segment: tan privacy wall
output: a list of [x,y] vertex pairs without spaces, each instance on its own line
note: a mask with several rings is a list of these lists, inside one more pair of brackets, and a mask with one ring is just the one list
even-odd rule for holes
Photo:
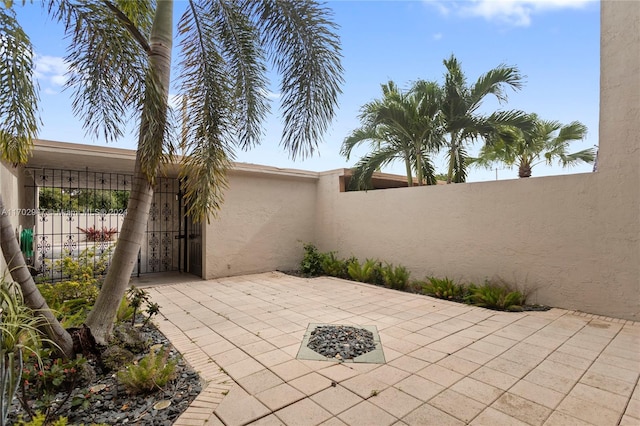
[[288,270],[297,269],[302,255],[302,242],[312,242],[315,237],[315,214],[317,173],[298,171],[280,171],[274,168],[264,167],[262,171],[253,166],[250,171],[243,171],[241,165],[229,175],[230,185],[225,197],[225,201],[217,219],[212,220],[205,230],[206,254],[204,277],[209,278],[275,270]]
[[498,277],[532,291],[531,301],[566,308],[627,319],[640,320],[640,252],[639,248],[640,118],[640,2],[602,2],[602,74],[599,172],[595,173],[491,182],[344,193],[337,193],[338,181],[337,175],[325,175],[321,178],[317,241],[322,250],[338,250],[341,256],[373,257],[408,266],[415,279],[430,275],[480,282],[485,279]]

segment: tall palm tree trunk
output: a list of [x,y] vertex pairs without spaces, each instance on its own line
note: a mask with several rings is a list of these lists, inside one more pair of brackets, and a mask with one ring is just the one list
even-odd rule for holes
[[410,157],[407,155],[405,158],[405,163],[407,178],[408,186],[411,187],[413,186],[412,170],[411,167]]
[[447,184],[451,184],[452,182],[455,165],[456,158],[457,152],[457,138],[455,133],[451,133],[450,142],[449,162],[449,166],[447,176]]
[[64,356],[68,358],[74,356],[72,337],[62,326],[52,313],[38,289],[26,264],[18,243],[11,221],[6,213],[1,193],[0,196],[0,246],[9,271],[13,280],[20,285],[26,305],[46,319],[47,325],[46,331],[48,338],[58,345]]
[[[128,285],[138,254],[145,231],[153,195],[153,188],[151,182],[158,170],[143,170],[141,149],[138,149],[132,187],[127,210],[115,251],[101,291],[87,319],[87,324],[98,344],[106,344],[111,334],[119,305]],[[162,95],[166,106],[170,79],[171,52],[172,46],[173,0],[158,1],[150,39],[150,61],[151,72],[162,89]],[[149,125],[148,115],[143,110],[140,128],[139,147],[146,141],[163,144],[165,126]],[[163,108],[164,117],[154,117],[163,123],[166,119],[167,109]],[[154,135],[145,134],[149,129],[153,129]],[[163,148],[159,147],[157,151],[161,152]],[[148,102],[143,108],[148,108]]]

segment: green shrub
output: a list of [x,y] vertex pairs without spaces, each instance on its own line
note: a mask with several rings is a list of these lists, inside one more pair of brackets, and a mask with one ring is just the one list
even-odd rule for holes
[[307,276],[313,277],[322,275],[324,273],[323,264],[322,266],[323,260],[326,256],[318,251],[318,250],[313,244],[307,243],[303,245],[304,251],[304,255],[300,267],[301,273]]
[[117,378],[127,389],[131,393],[135,394],[144,393],[148,393],[162,388],[175,377],[176,362],[169,359],[169,349],[162,349],[158,351],[152,351],[144,357],[136,364],[131,364],[117,373]]
[[461,302],[464,302],[467,294],[466,288],[462,285],[457,284],[450,279],[446,277],[442,279],[434,277],[428,277],[429,282],[424,284],[422,290],[424,294],[443,299]]
[[4,277],[0,277],[0,424],[5,425],[14,398],[21,382],[24,368],[24,359],[33,353],[37,353],[43,342],[48,340],[44,338],[40,330],[46,323],[29,308],[25,305],[23,295],[19,285],[13,282],[6,281]]
[[378,260],[372,259],[366,259],[365,263],[361,264],[357,259],[353,259],[348,266],[348,273],[350,278],[356,281],[381,285],[384,283],[382,276],[382,265]]
[[[56,358],[54,352],[49,349],[42,349],[38,355],[31,354],[24,362],[20,394],[18,398],[24,411],[33,419],[35,419],[35,413],[42,413],[45,417],[45,425],[55,416],[60,407],[55,403],[60,393],[70,396],[75,387],[92,378],[87,377],[95,373],[86,366],[86,359],[80,356],[75,359],[67,360]],[[85,405],[90,402],[83,398],[72,399],[72,406]]]
[[513,311],[523,311],[522,305],[525,303],[525,297],[520,291],[508,289],[508,286],[489,282],[485,282],[482,286],[469,285],[469,294],[467,298],[468,302],[474,305],[490,309]]
[[323,272],[326,275],[334,277],[344,278],[348,277],[348,265],[347,261],[337,258],[335,252],[330,252],[325,254],[321,254],[321,264]]
[[401,290],[405,290],[409,283],[410,272],[403,266],[399,266],[395,267],[391,264],[387,264],[381,269],[381,273],[383,280],[385,286],[394,289]]

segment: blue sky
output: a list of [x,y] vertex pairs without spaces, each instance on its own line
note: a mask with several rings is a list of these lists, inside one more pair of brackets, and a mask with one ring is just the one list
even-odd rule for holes
[[[489,99],[482,105],[485,111],[500,108],[536,112],[541,118],[568,123],[578,119],[590,129],[586,140],[571,146],[575,151],[598,145],[600,4],[595,1],[573,0],[490,0],[448,1],[331,1],[327,4],[334,12],[342,43],[345,82],[336,117],[320,146],[319,156],[293,163],[279,146],[281,128],[276,95],[271,115],[265,125],[263,144],[249,152],[238,152],[237,161],[319,171],[352,166],[359,155],[367,151],[366,146],[357,151],[349,162],[338,154],[344,138],[361,123],[357,119],[361,105],[380,96],[380,85],[391,79],[404,88],[417,79],[443,81],[444,67],[441,61],[454,53],[471,83],[483,73],[501,64],[516,65],[527,78],[523,90],[509,93],[509,103],[501,106]],[[106,144],[86,137],[79,121],[71,112],[70,91],[62,91],[66,69],[63,59],[66,46],[61,27],[46,18],[38,4],[21,6],[16,2],[19,19],[35,45],[36,71],[40,85],[42,127],[39,136],[43,139],[80,143]],[[500,179],[516,178],[517,171],[502,168],[498,170],[471,169],[468,181]],[[533,170],[534,176],[591,171],[592,166],[584,165],[568,169],[538,165]],[[133,131],[112,146],[135,149],[136,135]],[[436,158],[436,169],[442,173],[446,169],[444,157]],[[398,164],[384,171],[403,174],[403,164]],[[177,0],[177,10],[185,5]],[[470,152],[480,149],[478,142]]]

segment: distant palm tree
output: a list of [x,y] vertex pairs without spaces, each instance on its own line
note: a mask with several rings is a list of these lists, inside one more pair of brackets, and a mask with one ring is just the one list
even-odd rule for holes
[[467,171],[467,158],[466,143],[481,138],[486,139],[493,135],[499,126],[512,125],[522,127],[527,124],[526,114],[520,111],[497,111],[487,116],[477,112],[485,97],[493,94],[501,103],[507,100],[505,89],[510,88],[516,90],[522,88],[523,78],[516,67],[501,65],[480,76],[472,86],[468,86],[465,76],[457,59],[453,55],[443,62],[447,70],[445,77],[442,116],[445,132],[449,135],[447,156],[449,163],[447,175],[447,183],[465,182]]
[[518,166],[518,177],[525,178],[532,176],[532,169],[535,165],[545,162],[550,165],[557,159],[559,164],[563,167],[573,166],[581,162],[590,163],[595,162],[595,149],[591,148],[568,154],[568,146],[572,142],[584,139],[587,133],[587,127],[577,120],[565,126],[556,121],[548,121],[539,119],[537,115],[531,113],[530,118],[533,128],[529,131],[523,131],[515,127],[506,127],[497,132],[493,141],[483,147],[478,158],[472,159],[473,163],[479,166],[490,168],[497,162]]
[[401,160],[405,164],[408,186],[414,186],[414,173],[417,185],[436,184],[435,171],[430,154],[437,151],[443,142],[439,116],[442,93],[438,83],[419,80],[408,92],[402,92],[393,80],[381,85],[383,97],[362,106],[360,118],[363,125],[354,131],[344,140],[340,154],[349,159],[354,148],[364,142],[370,142],[373,150],[358,161],[355,166],[352,185],[358,189],[365,189],[369,187],[373,173],[396,160]]

